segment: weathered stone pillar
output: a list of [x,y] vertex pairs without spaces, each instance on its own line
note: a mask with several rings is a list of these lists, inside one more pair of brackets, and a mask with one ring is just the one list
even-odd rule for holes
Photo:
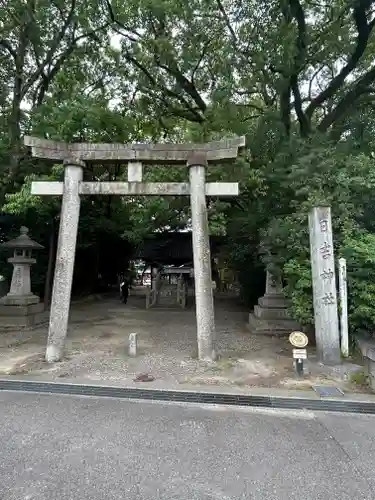
[[340,346],[338,320],[335,268],[331,216],[331,211],[330,207],[314,207],[309,215],[310,241],[313,293],[316,343],[318,356],[323,363],[330,364],[338,364],[340,361]]
[[61,360],[67,334],[74,266],[80,207],[79,184],[82,180],[83,172],[82,167],[84,166],[83,162],[75,161],[74,164],[70,161],[66,161],[65,166],[64,183],[57,250],[52,297],[50,313],[50,318],[46,356],[46,362],[55,362]]
[[196,307],[198,355],[200,360],[214,360],[216,356],[214,344],[215,336],[215,330],[214,309],[212,285],[211,262],[208,221],[205,191],[205,171],[207,164],[206,153],[195,153],[188,159],[187,164],[189,166],[190,186],[191,211],[192,221],[192,233],[194,264],[195,295]]

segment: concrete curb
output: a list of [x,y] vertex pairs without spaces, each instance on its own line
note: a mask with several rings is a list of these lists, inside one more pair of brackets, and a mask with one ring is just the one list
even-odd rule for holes
[[368,414],[375,414],[375,398],[370,395],[364,395],[350,398],[328,398],[306,397],[306,393],[299,395],[297,391],[295,395],[290,396],[290,391],[286,391],[288,396],[277,396],[265,393],[261,394],[257,390],[252,394],[219,391],[193,390],[179,390],[162,388],[124,387],[109,385],[94,385],[71,383],[59,383],[55,382],[8,379],[0,379],[0,391],[10,391],[36,393],[73,395],[82,396],[107,397],[132,400],[157,401],[235,406],[264,408],[337,412]]

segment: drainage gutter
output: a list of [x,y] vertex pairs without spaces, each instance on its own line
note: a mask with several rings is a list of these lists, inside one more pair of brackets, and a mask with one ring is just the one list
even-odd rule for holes
[[13,391],[25,393],[74,395],[82,396],[106,397],[133,400],[157,401],[221,405],[262,408],[338,412],[366,414],[375,414],[375,402],[339,399],[311,399],[303,397],[289,397],[243,394],[224,393],[197,391],[173,390],[106,386],[36,381],[14,380],[4,380],[0,381],[0,391]]

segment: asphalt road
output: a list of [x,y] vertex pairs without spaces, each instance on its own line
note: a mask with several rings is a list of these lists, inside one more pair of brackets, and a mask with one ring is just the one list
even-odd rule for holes
[[239,409],[220,407],[215,408],[84,397],[41,395],[1,392],[0,400],[0,500],[157,500],[236,500],[240,499],[263,500],[335,500],[371,500],[375,498],[375,417],[343,414]]

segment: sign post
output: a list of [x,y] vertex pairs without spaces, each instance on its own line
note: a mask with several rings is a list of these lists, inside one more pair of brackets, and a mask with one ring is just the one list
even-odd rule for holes
[[308,344],[308,338],[306,334],[298,331],[293,331],[289,336],[289,341],[294,348],[293,351],[293,356],[295,367],[296,372],[298,376],[303,376],[304,372],[304,359],[307,359],[307,352],[306,347]]

